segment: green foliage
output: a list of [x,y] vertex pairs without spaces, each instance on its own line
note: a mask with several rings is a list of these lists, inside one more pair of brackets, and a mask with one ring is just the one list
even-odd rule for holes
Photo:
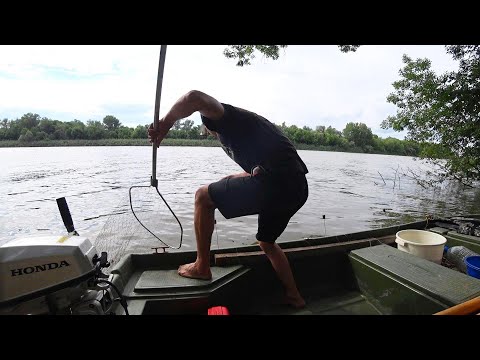
[[180,128],[184,131],[188,131],[187,132],[191,130],[192,129],[194,125],[194,121],[188,119],[184,121],[183,124],[182,128]]
[[40,116],[37,114],[27,113],[21,117],[20,122],[19,120],[19,125],[21,128],[25,128],[30,129],[36,127],[40,121]]
[[339,47],[341,51],[346,53],[347,52],[354,52],[361,46],[359,45],[339,45]]
[[40,122],[38,126],[39,130],[43,131],[47,134],[53,134],[58,124],[56,121],[45,118],[43,118]]
[[372,132],[365,124],[361,123],[355,123],[349,122],[343,131],[343,134],[346,139],[353,142],[354,146],[362,148],[366,148],[368,146],[373,146],[374,142],[373,141],[373,136]]
[[148,137],[148,126],[146,126],[138,125],[134,130],[131,136],[136,139],[147,139]]
[[36,132],[34,140],[36,141],[40,141],[44,140],[48,138],[48,135],[43,131],[37,131],[37,134]]
[[112,132],[119,128],[121,125],[120,121],[115,117],[111,115],[104,116],[103,123],[105,127],[108,132]]
[[58,127],[55,131],[49,138],[52,140],[66,140],[67,138],[66,132],[64,128],[62,127]]
[[[139,125],[134,128],[130,128],[122,125],[116,126],[115,117],[110,115],[112,127],[105,126],[111,122],[90,120],[85,124],[78,120],[63,122],[46,118],[39,120],[37,126],[30,128],[19,126],[28,123],[21,119],[33,118],[29,115],[16,120],[7,120],[0,123],[0,140],[4,140],[0,146],[11,146],[9,141],[14,140],[20,146],[65,146],[69,144],[74,146],[105,145],[149,145],[147,139],[148,125]],[[343,132],[329,126],[328,128],[322,125],[314,126],[315,130],[308,126],[299,127],[295,125],[288,126],[284,123],[277,127],[300,149],[339,151],[387,153],[401,155],[410,155],[415,156],[421,147],[414,142],[408,142],[396,139],[384,140],[375,135],[371,135],[371,130],[362,123],[349,123]],[[197,146],[219,144],[218,140],[212,136],[200,135],[201,126],[188,119],[183,119],[176,122],[175,126],[167,133],[166,139],[171,144],[191,146]],[[394,140],[394,145],[388,144]]]
[[239,66],[249,65],[251,64],[250,60],[255,58],[255,52],[258,51],[268,58],[272,58],[274,60],[278,59],[279,53],[280,48],[286,48],[288,45],[229,45],[224,51],[224,55],[228,58],[238,59],[236,65]]
[[389,137],[385,139],[383,144],[386,152],[389,153],[400,154],[404,154],[404,150],[403,143],[401,140],[395,138]]
[[105,138],[105,129],[104,125],[100,122],[98,121],[88,120],[87,123],[87,135],[89,139],[100,139]]
[[119,126],[121,127],[117,130],[117,138],[122,139],[131,138],[133,133],[133,129],[128,127],[123,126]]
[[380,138],[376,135],[373,135],[373,148],[377,150],[377,151],[381,153],[385,153],[386,152],[385,148],[385,144],[383,143],[386,141]]
[[28,130],[24,132],[26,133],[20,135],[18,141],[22,142],[26,142],[29,143],[33,141],[34,140],[34,136],[32,132],[29,130]]
[[400,70],[401,79],[393,83],[395,91],[388,96],[387,100],[397,106],[397,112],[395,116],[390,116],[382,122],[382,128],[392,128],[397,131],[408,130],[408,138],[423,145],[420,155],[439,167],[442,173],[442,178],[452,178],[468,183],[480,179],[480,45],[455,45],[446,47],[447,52],[451,54],[455,60],[459,61],[459,71],[436,75],[430,68],[432,63],[427,59],[418,59],[414,61],[406,55],[403,56],[404,68]]
[[[237,59],[237,66],[251,65],[251,60],[255,58],[255,54],[257,51],[267,57],[276,60],[279,58],[279,52],[281,48],[286,48],[288,45],[228,45],[228,47],[224,49],[224,55],[228,58],[233,59]],[[340,50],[343,52],[355,52],[361,45],[339,45]]]
[[78,120],[74,120],[73,122],[67,123],[67,128],[65,132],[68,139],[82,139],[86,137],[86,131],[87,133],[86,127],[84,123]]

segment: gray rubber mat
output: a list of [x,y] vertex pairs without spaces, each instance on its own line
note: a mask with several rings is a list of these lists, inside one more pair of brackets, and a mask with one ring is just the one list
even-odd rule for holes
[[436,298],[440,298],[446,299],[454,304],[458,304],[480,295],[480,280],[459,272],[399,250],[393,247],[385,245],[379,245],[355,250],[351,252],[351,256],[355,259],[368,263],[373,267],[391,274],[402,281],[422,290]]
[[142,273],[135,287],[135,291],[149,291],[166,289],[171,290],[176,288],[181,289],[188,289],[209,286],[218,281],[232,274],[242,267],[240,264],[235,266],[223,267],[211,267],[212,276],[212,280],[203,280],[187,278],[178,275],[177,270],[149,270]]

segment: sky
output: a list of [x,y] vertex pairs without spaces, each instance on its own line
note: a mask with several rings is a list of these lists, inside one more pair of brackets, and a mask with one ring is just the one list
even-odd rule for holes
[[[387,116],[396,114],[396,107],[387,101],[387,96],[394,91],[392,83],[400,79],[399,71],[403,66],[403,53],[414,59],[427,58],[431,60],[433,69],[437,74],[458,69],[458,64],[446,53],[444,45],[363,45],[356,52],[342,53],[336,45],[292,45],[280,50],[280,58],[274,61],[258,53],[250,66],[238,67],[234,59],[228,59],[222,54],[227,45],[168,45],[162,87],[160,117],[164,115],[181,95],[193,89],[203,91],[220,101],[252,111],[265,117],[274,123],[314,128],[321,125],[342,131],[349,122],[364,123],[377,135],[383,138],[392,137],[403,139],[406,134],[380,128],[380,124]],[[149,124],[153,121],[160,45],[0,45],[0,119],[14,120],[28,113],[35,113],[41,116],[62,121],[102,121],[105,116],[112,115],[119,119],[122,125],[132,127]],[[188,118],[200,124],[200,114],[195,113]]]

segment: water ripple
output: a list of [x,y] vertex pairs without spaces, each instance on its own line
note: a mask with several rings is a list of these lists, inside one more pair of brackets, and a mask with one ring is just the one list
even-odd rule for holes
[[31,191],[22,191],[24,192],[9,193],[6,194],[10,196],[14,195],[17,195],[29,193]]
[[[0,195],[0,244],[17,237],[66,233],[55,199],[66,197],[77,232],[94,240],[103,239],[108,235],[117,237],[108,246],[123,249],[151,251],[150,245],[155,246],[159,243],[141,228],[130,210],[129,189],[133,186],[150,187],[151,165],[151,147],[73,147],[69,148],[36,148],[0,149],[0,188],[4,190]],[[473,189],[445,188],[434,191],[422,188],[409,178],[399,176],[399,168],[418,168],[422,163],[407,157],[312,151],[298,151],[309,170],[309,197],[305,205],[291,220],[287,228],[277,241],[285,241],[365,230],[412,220],[423,220],[426,214],[440,216],[455,211],[462,213],[480,213],[480,191]],[[194,249],[196,245],[193,222],[193,209],[195,193],[198,188],[228,175],[244,171],[218,148],[180,147],[164,147],[158,152],[157,167],[158,189],[183,224],[185,248]],[[256,243],[257,215],[227,220],[216,210],[215,215],[216,223],[211,247]],[[148,199],[150,205],[137,209],[145,215],[156,213],[152,210],[162,202]],[[178,233],[173,232],[170,241],[178,242]]]

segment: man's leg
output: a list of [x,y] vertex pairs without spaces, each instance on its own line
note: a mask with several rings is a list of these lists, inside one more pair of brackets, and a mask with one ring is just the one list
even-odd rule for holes
[[222,214],[226,219],[247,215],[258,214],[259,200],[262,196],[263,188],[260,182],[249,176],[242,176],[240,177],[226,177],[207,186],[203,186],[197,190],[195,197],[194,224],[197,247],[197,258],[194,263],[183,265],[179,267],[178,272],[182,276],[207,280],[211,279],[210,258],[210,252],[211,238],[214,228],[214,213],[217,207]]
[[208,193],[208,186],[203,186],[198,189],[195,195],[194,216],[194,225],[197,248],[197,258],[194,263],[186,264],[179,267],[178,274],[185,277],[209,280],[212,276],[210,266],[210,252],[211,238],[214,227],[214,216],[215,206]]
[[285,254],[278,244],[258,241],[261,248],[263,250],[270,261],[278,277],[285,288],[286,303],[296,308],[302,308],[305,306],[305,302],[298,290],[287,258]]

